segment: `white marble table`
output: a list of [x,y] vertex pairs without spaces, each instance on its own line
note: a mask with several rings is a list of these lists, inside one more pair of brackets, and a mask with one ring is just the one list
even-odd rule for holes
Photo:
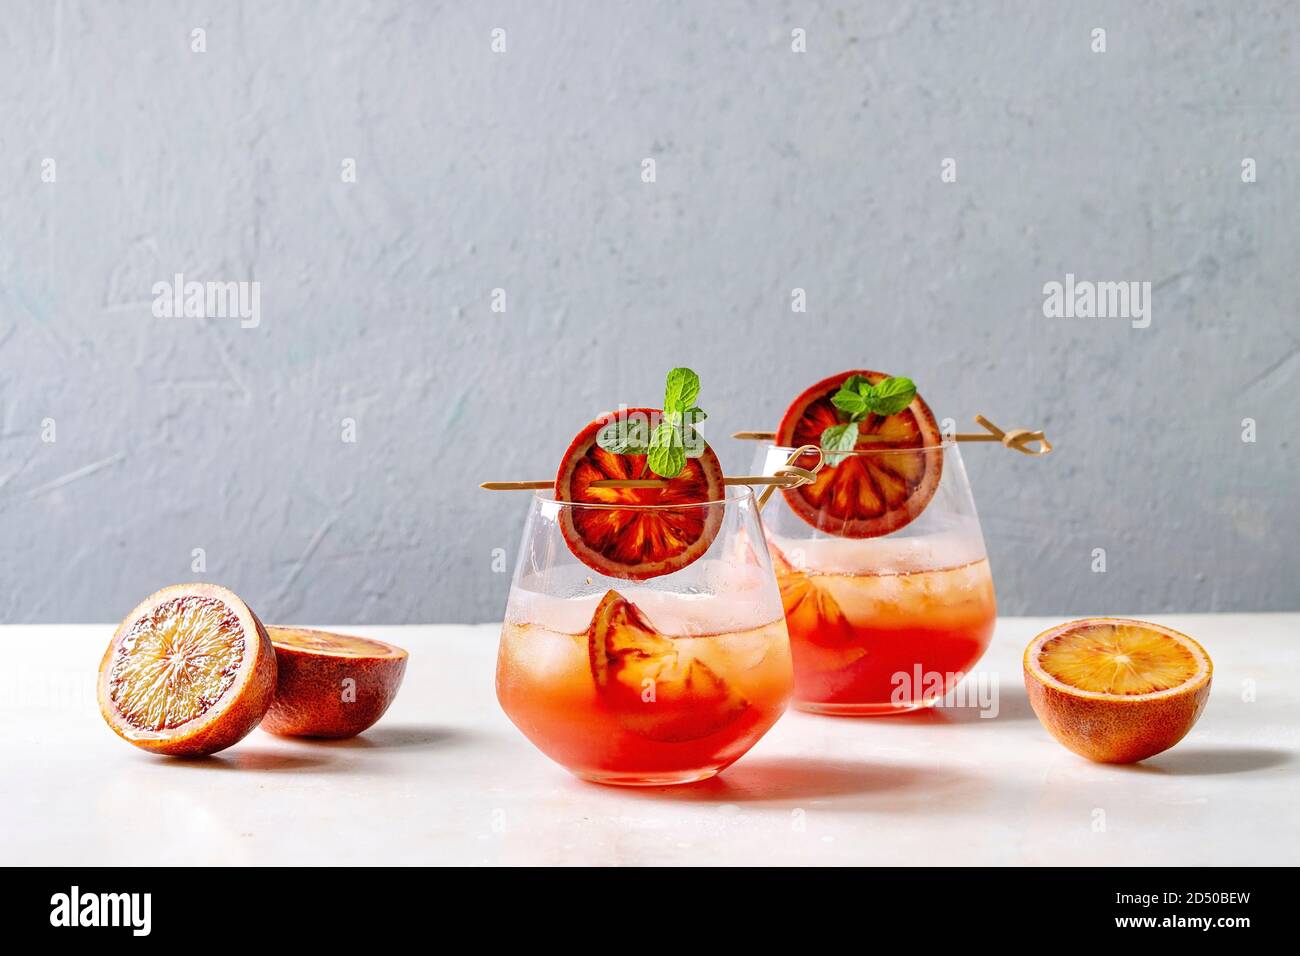
[[994,864],[1300,864],[1300,614],[1157,616],[1202,641],[1216,662],[1214,691],[1200,723],[1178,747],[1138,767],[1095,766],[1064,750],[1043,731],[1027,704],[1020,676],[1020,653],[1048,619],[1003,619],[981,669],[1000,679],[1000,714],[992,720],[960,708],[900,718],[846,720],[790,713],[746,757],[715,781],[671,790],[619,790],[579,782],[532,748],[499,711],[493,689],[496,626],[343,627],[399,644],[412,652],[405,686],[389,714],[363,738],[330,744],[281,740],[259,730],[209,761],[184,762],[151,756],[120,741],[102,722],[94,701],[94,674],[111,626],[0,626],[0,864],[867,864],[872,866]]

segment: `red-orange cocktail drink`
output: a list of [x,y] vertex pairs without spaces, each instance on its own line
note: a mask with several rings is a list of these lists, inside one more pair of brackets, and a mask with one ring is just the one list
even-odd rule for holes
[[941,434],[937,420],[910,380],[863,369],[833,375],[805,389],[787,408],[775,433],[778,444],[760,450],[756,465],[766,475],[787,464],[819,469],[810,483],[787,489],[763,515],[790,635],[796,676],[796,707],[819,713],[839,715],[890,715],[935,704],[954,688],[981,657],[992,636],[996,614],[994,591],[978,520],[957,444]]
[[705,417],[697,403],[701,383],[693,370],[679,366],[666,375],[663,409],[623,407],[598,418],[579,431],[563,455],[552,491],[533,497],[506,609],[496,675],[497,696],[506,714],[539,750],[580,777],[609,785],[670,785],[704,780],[723,770],[752,747],[783,713],[794,686],[790,652],[782,605],[755,498],[747,487],[728,487],[716,455],[694,426]]
[[881,562],[891,569],[880,573],[825,572],[795,568],[781,559],[776,562],[796,671],[796,697],[800,708],[825,714],[878,715],[902,712],[932,703],[948,691],[980,660],[992,636],[997,610],[988,562],[983,558],[956,566],[910,567],[896,559]]
[[[784,712],[793,685],[786,626],[780,617],[755,627],[721,633],[664,634],[643,609],[612,589],[597,603],[591,599],[574,601],[571,608],[551,606],[536,617],[570,618],[557,625],[508,619],[504,626],[497,670],[497,697],[510,719],[544,753],[579,776],[604,783],[655,784],[688,782],[712,775],[744,754]],[[690,601],[661,593],[643,593],[640,599],[668,620],[673,604],[685,607]],[[586,631],[571,631],[588,605],[595,605]],[[528,618],[529,602],[520,597],[512,611]]]
[[[977,664],[991,640],[996,618],[994,589],[978,521],[956,445],[950,442],[911,451],[857,452],[868,464],[850,461],[838,467],[858,470],[873,486],[884,484],[895,471],[931,476],[934,490],[906,524],[878,535],[851,536],[852,524],[811,510],[807,500],[796,501],[797,511],[784,498],[776,498],[763,513],[789,631],[796,677],[795,705],[801,709],[832,715],[888,715],[936,704]],[[792,450],[774,447],[763,454],[760,466],[769,472],[785,462]],[[840,489],[831,488],[826,495],[827,508],[835,507]]]

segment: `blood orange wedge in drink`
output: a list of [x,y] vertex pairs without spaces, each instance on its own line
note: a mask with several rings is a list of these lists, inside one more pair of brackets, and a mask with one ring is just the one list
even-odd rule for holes
[[228,589],[206,583],[171,586],[153,594],[133,610],[118,627],[99,667],[98,702],[105,720],[119,736],[142,749],[169,755],[207,755],[223,749],[245,737],[260,721],[271,703],[276,681],[276,655],[266,631],[249,607]]
[[[941,445],[941,436],[933,414],[918,394],[901,410],[881,415],[862,410],[857,418],[835,403],[846,386],[860,381],[876,387],[891,377],[872,370],[856,370],[831,376],[805,390],[787,409],[776,431],[776,445],[795,448],[809,444],[825,448],[826,430],[853,426],[858,439],[839,456],[830,456],[812,484],[782,491],[793,512],[817,529],[833,535],[856,538],[882,536],[909,524],[921,513],[939,487],[943,455],[917,453],[922,449]],[[795,464],[813,468],[814,456],[806,456]]]
[[1128,619],[1096,618],[1070,622],[1045,631],[1031,642],[1024,655],[1025,684],[1032,707],[1046,729],[1065,747],[1091,760],[1108,763],[1129,763],[1146,759],[1172,747],[1186,735],[1204,710],[1210,691],[1213,667],[1207,652],[1192,638],[1160,625]]
[[[770,550],[788,624],[791,630],[796,630],[810,643],[829,648],[848,647],[855,643],[856,633],[830,591],[819,586],[811,577],[798,573],[773,544]],[[857,649],[854,659],[866,654],[865,649]]]
[[637,607],[611,589],[598,606],[588,631],[588,652],[593,680],[601,703],[615,713],[621,725],[654,741],[682,742],[700,739],[717,733],[739,718],[750,704],[702,660],[680,653],[674,642],[651,628]]
[[261,725],[264,730],[278,735],[335,738],[353,737],[371,727],[386,712],[401,684],[407,664],[407,652],[398,647],[370,639],[303,628],[271,626],[269,634],[277,656],[278,675],[274,700]]
[[[573,440],[563,458],[555,483],[556,500],[593,506],[563,509],[560,517],[562,534],[570,549],[584,564],[610,577],[641,580],[670,573],[691,564],[708,550],[722,522],[720,509],[690,506],[724,499],[723,471],[715,453],[705,444],[699,457],[687,458],[678,476],[662,479],[650,470],[648,454],[619,454],[598,445],[598,435],[616,419],[642,419],[653,432],[663,417],[658,409],[638,408],[608,414],[587,425]],[[622,488],[593,487],[595,482],[608,479],[666,480],[664,487]]]

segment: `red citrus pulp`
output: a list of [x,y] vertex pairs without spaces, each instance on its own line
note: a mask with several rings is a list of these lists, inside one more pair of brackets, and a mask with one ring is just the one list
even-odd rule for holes
[[198,756],[218,752],[243,738],[259,723],[271,703],[276,681],[276,656],[265,628],[244,602],[228,589],[207,583],[166,587],[142,601],[119,625],[99,666],[98,701],[104,719],[119,736],[142,749],[169,755]]
[[[563,458],[555,484],[556,500],[590,507],[562,508],[559,518],[562,533],[571,551],[586,565],[610,577],[642,580],[677,571],[704,555],[716,536],[722,521],[722,507],[704,507],[700,503],[722,501],[725,494],[722,468],[713,450],[706,445],[701,456],[687,459],[682,472],[661,488],[600,488],[592,484],[605,479],[659,479],[649,468],[646,455],[613,453],[597,445],[598,432],[613,421],[616,413],[609,413],[586,426],[573,440]],[[663,414],[657,409],[639,408],[618,412],[622,416],[644,415],[653,428]]]
[[[921,513],[938,488],[942,467],[942,455],[921,451],[943,442],[933,414],[918,393],[905,409],[889,416],[871,414],[859,424],[859,440],[854,451],[835,464],[824,465],[814,483],[782,491],[793,512],[821,531],[841,537],[860,538],[882,536],[907,525]],[[890,376],[872,370],[856,370],[831,376],[805,390],[787,409],[777,429],[776,443],[785,447],[821,444],[822,433],[828,428],[848,420],[831,400],[846,380],[855,375],[864,376],[873,386]],[[812,455],[795,463],[810,468],[816,463]]]
[[673,641],[652,628],[636,606],[611,589],[598,606],[588,630],[588,656],[599,699],[616,714],[621,725],[654,741],[683,742],[711,736],[739,718],[750,704],[702,660],[681,657]]

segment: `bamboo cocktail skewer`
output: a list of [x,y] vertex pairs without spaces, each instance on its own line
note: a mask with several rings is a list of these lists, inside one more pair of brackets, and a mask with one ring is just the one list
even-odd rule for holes
[[[723,484],[727,486],[766,486],[756,503],[760,511],[776,489],[781,488],[789,489],[813,482],[824,463],[818,446],[806,445],[794,451],[784,466],[771,476],[740,476],[724,477]],[[591,483],[588,487],[615,489],[649,489],[666,487],[670,481],[663,479],[603,479]],[[534,481],[492,481],[480,483],[481,488],[494,491],[547,490],[554,487],[555,481],[538,480]],[[796,466],[792,463],[804,454],[815,454],[819,457],[817,463],[811,470]]]
[[[975,415],[975,421],[984,428],[987,432],[969,433],[958,433],[952,436],[953,440],[960,442],[999,442],[1005,447],[1032,456],[1042,456],[1051,452],[1053,447],[1041,430],[1015,429],[1005,432],[982,415]],[[776,436],[774,432],[748,431],[735,432],[732,437],[739,440],[774,441]],[[1036,449],[1027,447],[1034,442],[1038,442],[1040,446]],[[862,436],[862,440],[872,441],[872,436]]]
[[[794,451],[784,466],[771,476],[735,476],[722,479],[725,486],[765,486],[758,500],[758,508],[762,508],[777,488],[789,489],[812,483],[824,464],[820,448],[812,445],[806,445]],[[1039,458],[1049,453],[1054,449],[1041,430],[1017,429],[1005,431],[978,413],[974,420],[986,431],[974,433],[957,433],[951,438],[958,442],[998,442],[1006,448]],[[592,488],[652,489],[664,487],[669,483],[663,479],[605,479],[591,483]],[[554,481],[492,481],[481,483],[480,488],[497,491],[530,490],[546,490],[554,487]],[[741,440],[775,441],[775,432],[741,431],[733,434],[733,438]],[[804,454],[818,454],[818,462],[813,469],[803,469],[792,464]],[[1028,446],[1038,442],[1037,449]],[[862,436],[866,440],[871,440],[871,436]]]
[[[794,487],[807,482],[796,475],[779,474],[772,476],[742,476],[724,477],[723,484],[727,486],[738,486],[745,485],[756,486]],[[665,479],[604,479],[591,482],[588,487],[603,489],[652,489],[666,487],[670,482]],[[554,488],[555,480],[534,480],[532,481],[490,481],[481,483],[479,487],[486,490],[501,491],[530,490],[546,490]]]
[[[723,478],[724,486],[766,486],[758,502],[760,509],[777,487],[788,489],[811,483],[824,464],[819,447],[806,445],[798,449],[774,476],[740,476]],[[1005,431],[978,413],[974,420],[984,428],[984,432],[955,434],[951,438],[958,442],[998,442],[1009,449],[1040,458],[1054,449],[1042,430],[1016,429]],[[607,479],[593,482],[591,488],[662,488],[668,484],[664,479]],[[554,487],[554,481],[488,481],[479,486],[487,490],[545,490]],[[733,438],[741,440],[775,441],[775,432],[741,431],[733,434]],[[817,453],[820,458],[813,469],[798,468],[792,464],[802,455]],[[1037,449],[1028,447],[1035,442],[1039,443]],[[862,436],[866,440],[871,440],[871,436]]]
[[[791,476],[800,479],[796,482],[782,486],[788,489],[814,482],[824,463],[824,457],[819,446],[805,445],[793,451],[782,468],[776,469],[776,476],[786,477]],[[817,464],[811,469],[804,469],[793,465],[803,454],[817,454]],[[757,507],[760,512],[775,490],[775,484],[766,488],[758,498]]]

